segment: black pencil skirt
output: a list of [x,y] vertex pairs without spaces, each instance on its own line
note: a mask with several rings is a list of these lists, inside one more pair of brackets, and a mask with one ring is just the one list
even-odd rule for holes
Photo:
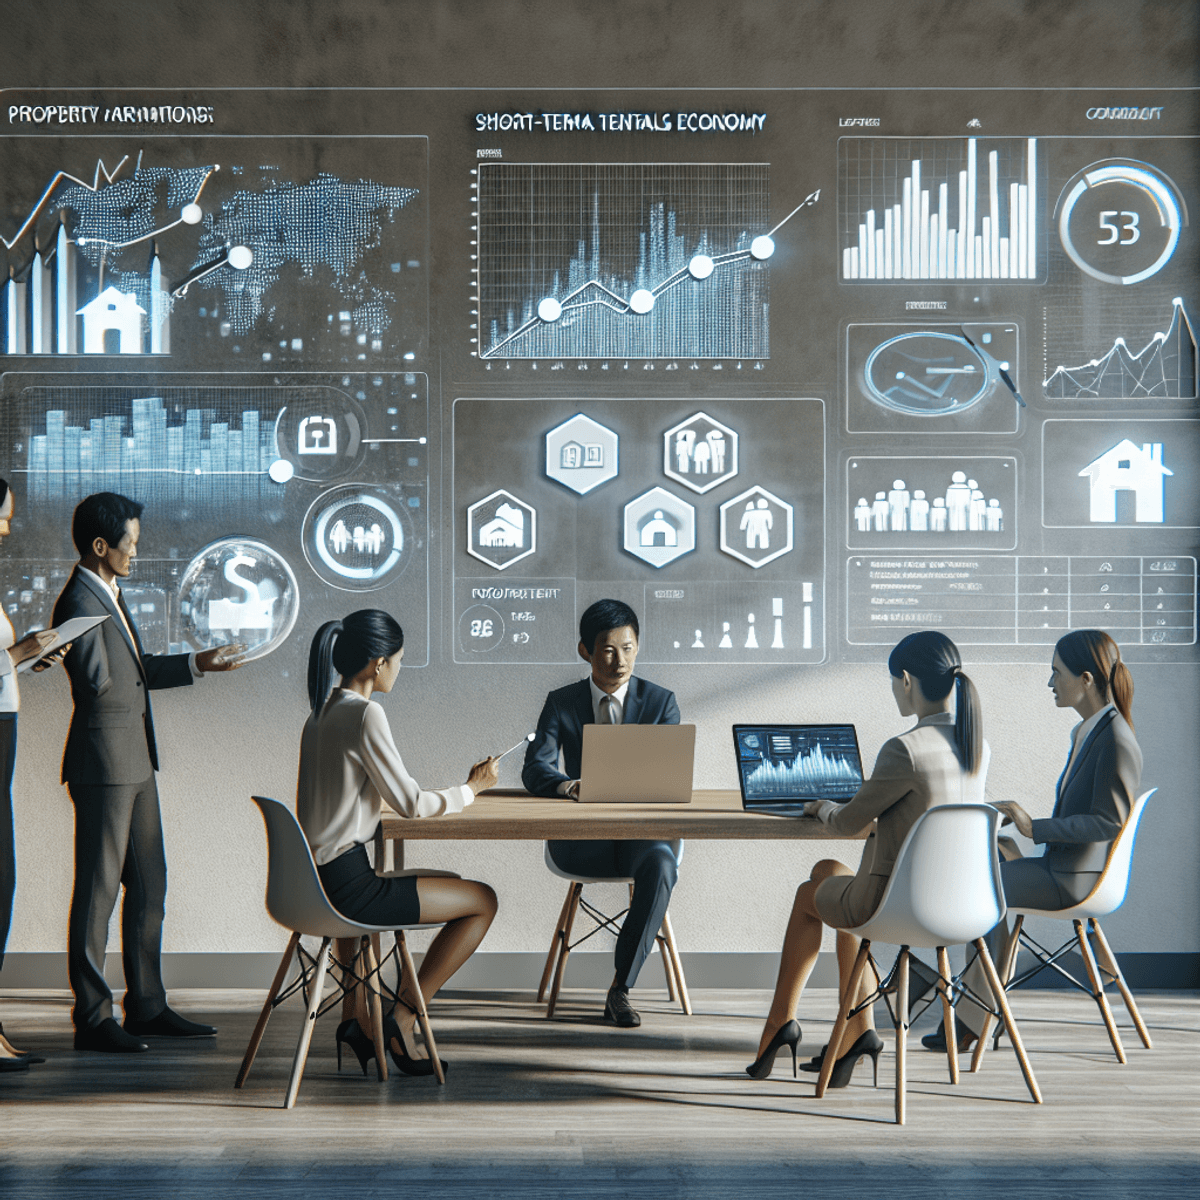
[[377,876],[369,861],[365,846],[359,844],[328,863],[318,866],[318,873],[329,900],[340,913],[351,920],[388,929],[419,923],[420,909],[416,877],[385,878]]

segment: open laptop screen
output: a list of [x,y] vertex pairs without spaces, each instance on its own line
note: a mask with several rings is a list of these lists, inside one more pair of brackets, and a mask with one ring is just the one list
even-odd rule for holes
[[862,768],[855,727],[851,724],[824,724],[820,725],[734,725],[733,734],[744,807],[822,799],[843,802],[852,798],[862,784]]

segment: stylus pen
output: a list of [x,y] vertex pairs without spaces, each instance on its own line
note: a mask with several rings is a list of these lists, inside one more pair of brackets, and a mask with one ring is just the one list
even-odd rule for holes
[[531,732],[523,737],[520,741],[497,757],[495,761],[499,761],[517,749],[534,740],[535,734]]

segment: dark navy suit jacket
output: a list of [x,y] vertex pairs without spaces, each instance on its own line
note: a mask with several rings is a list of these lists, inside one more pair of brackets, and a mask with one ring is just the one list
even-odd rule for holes
[[[534,739],[527,748],[522,775],[523,786],[531,793],[541,795],[556,795],[559,783],[580,778],[583,725],[594,723],[590,682],[585,679],[549,693],[538,721]],[[630,679],[623,709],[623,724],[680,724],[680,714],[674,693],[635,676]],[[559,768],[560,750],[564,771]]]
[[1129,815],[1140,786],[1142,756],[1132,729],[1114,708],[1102,716],[1080,749],[1072,766],[1058,780],[1055,810],[1050,818],[1032,820],[1034,842],[1046,844],[1045,861],[1052,870],[1063,873],[1100,872],[1105,868],[1110,847]]

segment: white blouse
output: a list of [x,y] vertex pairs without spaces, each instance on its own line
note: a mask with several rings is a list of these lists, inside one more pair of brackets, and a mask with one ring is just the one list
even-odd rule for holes
[[0,608],[0,713],[16,713],[19,708],[19,691],[16,671],[7,650],[15,644],[15,632],[7,615]]
[[356,844],[370,841],[379,822],[384,801],[400,815],[408,818],[431,817],[461,811],[473,802],[474,794],[466,784],[427,792],[409,775],[394,742],[385,713],[378,703],[364,699],[358,693],[337,687],[320,710],[308,718],[302,734],[297,789],[297,815],[318,865],[326,864]]

